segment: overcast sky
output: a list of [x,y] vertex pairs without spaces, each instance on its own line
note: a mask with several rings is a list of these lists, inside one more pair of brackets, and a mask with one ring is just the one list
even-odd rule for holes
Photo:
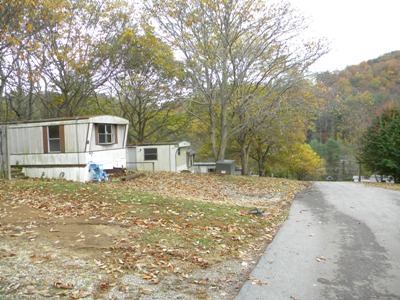
[[314,35],[327,38],[330,43],[331,51],[312,67],[312,71],[330,71],[341,70],[350,65],[355,65],[367,60],[373,59],[386,53],[398,50],[400,50],[400,0],[381,0],[377,1],[359,0],[288,0],[292,5],[298,9],[304,16],[309,17],[308,22]]

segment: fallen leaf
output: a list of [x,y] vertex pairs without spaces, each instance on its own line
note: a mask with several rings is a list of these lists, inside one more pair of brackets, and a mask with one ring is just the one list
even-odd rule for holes
[[70,298],[71,299],[78,299],[85,298],[92,295],[90,294],[92,293],[81,291],[82,290],[77,290],[79,291],[73,293]]
[[261,285],[259,286],[267,285],[268,283],[264,281],[257,279],[253,277],[249,277],[249,278],[251,281],[253,285]]
[[7,288],[9,290],[15,290],[19,288],[20,287],[20,283],[15,282],[15,283],[10,284]]
[[38,294],[44,297],[48,298],[52,297],[51,293],[47,290],[44,290],[42,291],[37,292],[40,293]]
[[60,282],[54,282],[53,285],[55,288],[62,289],[73,289],[73,285],[74,286],[72,283],[68,283],[64,284]]
[[152,294],[152,290],[148,289],[143,289],[142,288],[141,293],[145,295],[149,295]]

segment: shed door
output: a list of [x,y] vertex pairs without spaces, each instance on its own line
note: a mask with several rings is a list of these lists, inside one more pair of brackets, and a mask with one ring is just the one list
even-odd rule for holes
[[7,139],[8,127],[5,125],[0,125],[0,178],[6,179],[10,179],[11,175],[10,174],[9,155],[7,143]]

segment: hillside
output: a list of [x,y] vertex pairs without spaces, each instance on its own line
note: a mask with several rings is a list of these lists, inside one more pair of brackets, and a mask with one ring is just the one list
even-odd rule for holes
[[375,104],[378,106],[390,102],[395,102],[399,103],[400,95],[400,51],[395,51],[383,55],[377,58],[366,61],[359,64],[350,66],[341,71],[332,73],[328,72],[322,73],[318,75],[318,80],[328,87],[337,90],[343,97],[365,92],[372,94],[375,100]]

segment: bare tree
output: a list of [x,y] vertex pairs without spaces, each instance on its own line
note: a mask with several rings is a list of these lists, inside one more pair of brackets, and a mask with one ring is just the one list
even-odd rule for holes
[[48,116],[72,116],[80,114],[85,107],[89,98],[94,96],[111,76],[115,75],[115,52],[113,47],[129,22],[128,14],[125,3],[121,1],[79,0],[69,0],[59,3],[52,11],[48,12],[47,25],[36,37],[37,42],[42,46],[39,50],[34,52],[35,64],[40,68],[41,84],[36,92],[47,112]]
[[32,37],[36,33],[43,27],[38,14],[41,9],[34,1],[16,0],[5,0],[0,3],[0,119],[5,120],[9,120],[14,118],[21,119],[29,117],[29,107],[25,106],[24,101],[21,100],[21,96],[26,96],[23,91],[23,87],[27,86],[27,71],[24,67],[24,58],[26,58],[26,50],[30,48],[34,47]]
[[298,37],[306,27],[303,18],[295,13],[287,3],[268,7],[263,1],[253,0],[238,0],[216,1],[194,0],[183,1],[165,0],[150,0],[145,3],[148,11],[165,34],[165,38],[170,41],[184,61],[194,95],[186,104],[187,109],[207,126],[211,141],[215,160],[224,159],[229,139],[235,134],[254,123],[252,115],[242,113],[254,111],[255,106],[260,112],[259,97],[270,97],[272,93],[277,93],[276,88],[281,87],[283,78],[294,72],[301,74],[326,51],[322,41],[299,43]]

